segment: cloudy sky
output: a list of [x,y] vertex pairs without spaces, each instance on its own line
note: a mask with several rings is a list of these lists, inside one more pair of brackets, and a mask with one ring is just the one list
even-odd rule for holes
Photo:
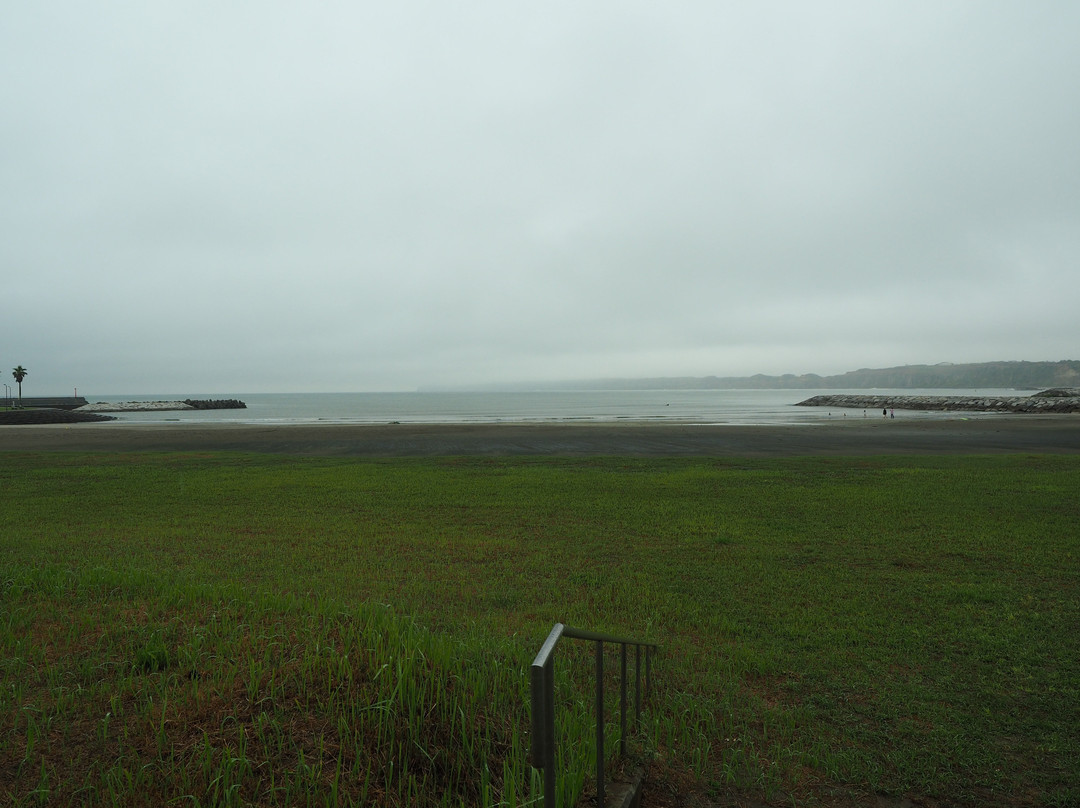
[[1080,359],[1080,4],[1074,1],[696,2],[253,2],[105,2],[5,3],[0,25],[0,368],[28,367],[25,394],[213,393],[400,390],[436,385],[647,376],[823,373],[921,363]]

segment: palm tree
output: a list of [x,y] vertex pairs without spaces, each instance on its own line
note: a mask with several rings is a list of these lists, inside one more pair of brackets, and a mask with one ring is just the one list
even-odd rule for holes
[[26,369],[20,365],[13,369],[13,376],[17,383],[19,388],[19,395],[20,407],[22,403],[22,398],[21,385],[23,380],[28,373],[27,369]]

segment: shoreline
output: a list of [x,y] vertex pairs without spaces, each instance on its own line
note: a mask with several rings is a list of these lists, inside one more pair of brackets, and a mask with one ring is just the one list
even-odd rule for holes
[[661,423],[650,422],[401,424],[354,425],[344,424],[152,424],[115,421],[77,424],[0,426],[0,452],[176,452],[213,451],[349,457],[405,457],[475,455],[702,457],[757,457],[1033,453],[1080,454],[1080,417],[1073,415],[1028,415],[973,418],[909,419],[842,418],[810,423],[775,425]]

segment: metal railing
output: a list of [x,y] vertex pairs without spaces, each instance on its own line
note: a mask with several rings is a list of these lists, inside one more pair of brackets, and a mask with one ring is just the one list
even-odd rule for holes
[[596,686],[595,691],[596,729],[596,770],[597,806],[605,805],[604,703],[603,664],[604,643],[621,645],[620,712],[621,716],[620,754],[626,756],[627,684],[627,646],[635,646],[635,729],[638,724],[641,708],[641,651],[645,648],[645,698],[651,691],[651,654],[658,644],[645,642],[574,628],[556,622],[533,662],[531,668],[532,766],[544,772],[544,808],[556,808],[555,738],[554,723],[554,650],[561,637],[595,641]]

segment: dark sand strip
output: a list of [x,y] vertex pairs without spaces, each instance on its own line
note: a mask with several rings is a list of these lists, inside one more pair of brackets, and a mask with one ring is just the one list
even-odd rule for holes
[[737,456],[758,457],[884,455],[907,454],[1080,453],[1080,415],[1037,416],[1017,415],[965,419],[838,419],[813,425],[767,426],[667,424],[646,423],[413,425],[239,425],[229,424],[185,425],[134,424],[121,422],[0,427],[0,451],[98,452],[229,451],[332,456],[385,457],[461,455],[646,456]]

